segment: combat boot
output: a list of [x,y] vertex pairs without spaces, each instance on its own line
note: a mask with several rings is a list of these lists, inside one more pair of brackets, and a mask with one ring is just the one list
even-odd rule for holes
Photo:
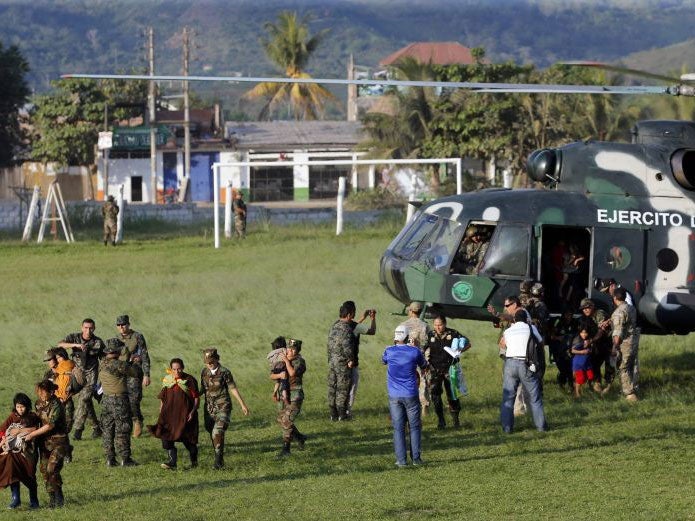
[[8,507],[10,509],[14,509],[18,508],[21,504],[20,489],[20,485],[19,481],[14,483],[10,484],[11,497],[11,501]]
[[335,407],[331,407],[330,410],[330,417],[331,421],[337,421],[339,417],[337,408]]
[[115,467],[118,465],[114,456],[108,456],[106,460],[106,466],[109,467]]
[[56,508],[56,496],[55,492],[49,492],[49,497],[48,508],[52,509]]
[[37,491],[37,484],[35,483],[30,487],[29,488],[29,495],[30,499],[29,508],[31,509],[35,509],[39,508],[39,501]]
[[121,465],[123,467],[132,467],[137,466],[140,464],[134,460],[130,457],[129,457],[122,460]]
[[106,240],[102,241],[104,242],[104,246],[107,246],[108,245],[108,241]]
[[216,470],[222,469],[224,466],[223,452],[223,448],[216,448],[215,451],[214,462],[213,469]]
[[283,442],[283,447],[278,456],[280,458],[286,457],[291,455],[290,446],[290,442]]
[[308,438],[308,437],[299,432],[297,428],[293,426],[293,438],[296,442],[297,440],[298,448],[298,449],[303,450],[305,446],[305,443]]
[[177,466],[177,451],[176,447],[171,449],[167,449],[168,461],[161,464],[161,468],[169,470],[176,470]]
[[142,430],[142,424],[140,420],[136,420],[133,425],[133,432],[132,434],[133,438],[138,438],[141,436]]
[[190,460],[191,466],[191,468],[197,468],[198,466],[198,449],[197,445],[193,445],[189,451]]
[[83,429],[76,429],[73,434],[73,439],[78,441],[82,440],[82,435]]
[[437,413],[438,419],[437,429],[442,430],[446,428],[446,422],[443,413]]
[[62,487],[58,487],[56,490],[55,495],[55,506],[56,508],[60,508],[64,506],[64,498],[62,490]]
[[338,416],[338,421],[348,421],[352,418],[347,414],[345,409],[339,408],[338,410],[337,408]]
[[452,417],[453,427],[455,428],[459,428],[460,426],[459,414],[457,413],[452,413]]

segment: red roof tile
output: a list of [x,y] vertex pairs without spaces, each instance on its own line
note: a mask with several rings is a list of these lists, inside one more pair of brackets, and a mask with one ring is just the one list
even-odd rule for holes
[[414,57],[418,62],[426,63],[430,61],[434,64],[440,65],[461,64],[467,65],[475,63],[470,49],[456,42],[415,42],[397,51],[380,61],[378,65],[385,66],[392,65],[401,58],[407,56]]

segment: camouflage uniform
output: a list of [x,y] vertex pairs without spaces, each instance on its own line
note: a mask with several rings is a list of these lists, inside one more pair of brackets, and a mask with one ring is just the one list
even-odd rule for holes
[[130,437],[133,425],[126,380],[139,374],[139,369],[133,366],[128,362],[112,358],[105,358],[100,362],[99,367],[100,382],[103,390],[101,422],[103,433],[103,448],[108,463],[112,464],[116,451],[124,462],[130,461],[131,455]]
[[611,349],[610,334],[605,333],[600,327],[600,324],[608,318],[606,312],[597,308],[590,318],[594,325],[591,330],[592,338],[592,346],[591,359],[595,377],[599,383],[602,377],[601,372],[601,366],[604,366],[603,380],[606,385],[610,385],[615,376],[615,370],[610,363],[610,357]]
[[636,309],[625,302],[621,302],[611,316],[612,330],[612,337],[620,337],[620,343],[618,348],[619,363],[618,370],[623,394],[626,396],[635,395],[634,367],[638,354],[639,334],[640,336],[639,328],[636,327]]
[[332,326],[329,333],[327,346],[328,364],[328,403],[332,419],[345,419],[347,414],[349,402],[349,394],[351,385],[352,369],[348,366],[348,362],[354,362],[356,343],[355,337],[348,321],[337,320]]
[[42,425],[52,425],[53,429],[39,438],[38,444],[40,456],[40,471],[45,481],[46,490],[52,497],[56,494],[62,494],[62,479],[60,472],[63,466],[63,461],[69,450],[69,442],[65,420],[64,408],[57,397],[51,396],[46,402],[38,400],[35,405],[36,413],[39,417]]
[[201,392],[205,397],[204,422],[205,428],[211,437],[213,447],[216,452],[223,452],[225,433],[230,423],[232,404],[229,390],[237,388],[232,373],[226,368],[219,365],[214,373],[207,367],[202,369],[200,380],[201,384]]
[[[423,352],[429,340],[429,336],[432,332],[428,323],[421,319],[416,317],[411,317],[399,324],[399,326],[403,326],[407,328],[409,338],[408,343],[417,347]],[[423,414],[426,414],[427,408],[430,404],[430,393],[429,374],[418,369],[419,377],[419,399],[423,410]]]
[[116,219],[120,208],[113,202],[113,198],[111,195],[102,208],[102,214],[104,218],[104,234],[103,238],[105,246],[110,241],[115,245],[117,229],[117,223]]
[[465,273],[470,275],[479,273],[477,272],[488,248],[489,242],[480,240],[480,242],[471,241],[466,244],[465,254],[465,258],[464,262],[466,266],[465,269]]
[[141,406],[143,387],[142,382],[143,376],[150,377],[150,360],[147,345],[143,335],[136,331],[130,330],[129,333],[119,335],[119,339],[126,345],[121,355],[121,360],[130,362],[137,371],[136,376],[128,376],[127,381],[127,390],[130,406],[133,421],[142,423],[144,420],[141,410]]
[[295,375],[290,378],[290,401],[289,405],[279,400],[279,410],[277,416],[277,422],[281,425],[283,436],[283,443],[288,445],[293,439],[300,442],[300,449],[304,438],[299,432],[294,424],[295,419],[300,414],[304,397],[302,380],[303,376],[306,371],[306,364],[304,359],[299,354],[290,362],[295,370]]
[[449,380],[449,367],[455,364],[457,360],[445,351],[443,347],[451,347],[453,339],[461,337],[459,332],[450,328],[446,328],[440,336],[435,330],[430,333],[425,349],[425,355],[430,365],[429,384],[429,394],[439,421],[440,429],[445,426],[443,403],[441,395],[443,389],[446,395],[454,426],[458,426],[461,407],[459,399],[454,397]]
[[81,432],[84,428],[87,419],[89,419],[93,426],[95,431],[99,432],[99,425],[92,399],[95,385],[98,379],[98,371],[99,359],[102,355],[104,344],[100,337],[94,336],[88,341],[83,340],[81,331],[66,336],[63,342],[68,343],[84,343],[86,347],[84,351],[72,349],[72,358],[76,365],[83,370],[85,384],[83,388],[75,397],[76,401],[74,417],[74,429]]
[[246,236],[247,208],[245,202],[240,198],[235,198],[232,203],[232,210],[234,214],[235,235],[240,238],[245,238]]

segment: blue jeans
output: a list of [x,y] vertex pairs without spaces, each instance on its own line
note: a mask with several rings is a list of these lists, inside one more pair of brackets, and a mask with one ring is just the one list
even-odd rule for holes
[[530,397],[530,406],[535,426],[539,431],[543,431],[547,430],[547,425],[544,413],[541,386],[537,374],[529,370],[524,360],[520,360],[511,358],[507,358],[504,363],[503,378],[503,393],[500,416],[502,427],[505,432],[511,432],[514,425],[514,418],[513,409],[518,386],[521,384]]
[[391,419],[394,431],[393,439],[396,458],[396,464],[403,465],[407,464],[406,445],[406,421],[409,425],[410,429],[410,451],[412,460],[416,461],[420,459],[421,427],[421,408],[418,396],[401,398],[393,397],[389,397],[389,407]]

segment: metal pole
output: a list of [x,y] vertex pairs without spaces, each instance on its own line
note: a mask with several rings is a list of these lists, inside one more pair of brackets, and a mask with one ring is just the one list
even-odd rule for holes
[[459,196],[462,192],[462,162],[461,158],[458,158],[456,162],[456,175],[457,193]]
[[[106,201],[108,194],[109,172],[109,149],[105,148],[102,155],[103,159],[103,175],[104,189],[103,200]],[[107,132],[108,130],[108,105],[106,102],[104,105],[104,131]]]
[[[189,81],[183,81],[184,109],[184,177],[189,177],[191,164],[190,141],[190,120],[189,97]],[[183,32],[183,75],[187,78],[189,70],[189,31],[188,27],[184,27]]]
[[35,185],[31,201],[29,207],[28,211],[27,218],[24,229],[22,239],[23,242],[26,242],[30,240],[33,223],[40,196],[40,189],[38,185]]
[[219,224],[219,197],[220,185],[219,166],[213,164],[213,182],[214,188],[213,201],[214,225],[215,249],[220,249]]
[[336,231],[336,235],[340,235],[343,230],[343,203],[345,194],[346,182],[346,177],[339,177],[339,182],[337,200],[337,216]]
[[354,163],[357,159],[357,155],[353,153],[352,160],[353,160],[352,171],[351,170],[352,176],[352,181],[351,179],[352,187],[352,191],[357,193],[358,189],[358,173],[356,164]]
[[[157,205],[157,192],[156,145],[156,113],[155,102],[156,84],[154,80],[149,81],[148,97],[150,138],[150,164],[151,186],[151,202]],[[149,26],[148,33],[149,39],[148,46],[149,48],[148,57],[150,76],[154,76],[155,59],[154,48],[154,29]]]
[[120,184],[117,195],[117,203],[119,210],[117,217],[117,223],[116,242],[120,244],[122,242],[123,234],[123,228],[124,204],[124,184]]
[[375,187],[375,165],[369,165],[368,176],[368,185],[370,189],[374,189]]
[[230,240],[232,236],[232,183],[233,182],[229,181],[226,187],[225,212],[225,221],[224,225],[225,231],[225,237]]

